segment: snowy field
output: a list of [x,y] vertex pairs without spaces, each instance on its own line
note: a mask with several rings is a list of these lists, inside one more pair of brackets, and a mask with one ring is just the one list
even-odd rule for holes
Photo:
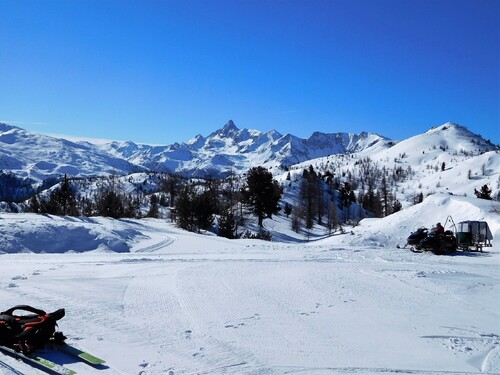
[[[467,374],[500,374],[500,219],[497,202],[435,194],[423,202],[384,219],[367,219],[345,234],[319,238],[319,232],[307,239],[290,231],[288,222],[280,217],[265,222],[265,226],[273,231],[274,242],[250,240],[228,240],[212,236],[187,233],[162,220],[115,220],[100,218],[65,218],[28,214],[0,214],[0,309],[4,310],[16,304],[27,304],[50,311],[65,307],[66,315],[58,324],[71,343],[106,359],[107,367],[95,369],[57,354],[53,359],[83,374],[171,375],[192,374]],[[487,220],[494,236],[493,246],[484,251],[440,256],[397,248],[416,226],[444,222],[449,214],[457,222],[464,220]],[[42,374],[27,365],[0,354],[0,374]]]

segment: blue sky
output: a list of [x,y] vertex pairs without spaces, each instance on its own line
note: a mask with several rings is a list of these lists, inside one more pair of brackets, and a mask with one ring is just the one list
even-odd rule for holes
[[0,120],[37,132],[161,144],[185,141],[198,134],[208,135],[231,119],[241,128],[272,130],[308,138],[313,131],[332,132],[374,132],[396,139],[403,139],[449,121],[456,122],[500,144],[500,1],[494,0],[189,0],[68,0],[52,1],[0,0]]

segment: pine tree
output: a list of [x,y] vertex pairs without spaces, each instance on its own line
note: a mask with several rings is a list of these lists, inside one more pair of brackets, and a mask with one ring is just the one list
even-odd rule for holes
[[299,233],[302,228],[303,224],[303,213],[304,209],[300,206],[294,206],[292,210],[291,223],[291,227],[294,232]]
[[55,215],[62,215],[79,216],[76,197],[73,189],[69,182],[67,176],[65,175],[60,187],[54,189],[47,200],[43,200],[40,204],[40,212]]
[[381,184],[379,191],[381,196],[383,212],[383,216],[388,216],[390,213],[391,201],[392,199],[388,184],[385,175],[384,175],[382,179]]
[[333,198],[328,206],[327,217],[327,225],[328,233],[331,234],[336,230],[339,224],[339,218],[337,210],[337,206]]
[[287,202],[286,201],[284,208],[284,212],[287,218],[289,217],[289,216],[292,212],[292,206]]
[[175,203],[175,218],[177,225],[181,228],[189,231],[193,231],[195,226],[194,212],[193,207],[193,197],[194,193],[192,185],[187,185],[182,188],[176,198]]
[[175,218],[177,223],[180,227],[189,231],[196,232],[202,229],[205,230],[209,229],[213,225],[214,217],[214,207],[210,198],[210,193],[207,191],[201,194],[197,192],[194,185],[190,184],[183,187],[180,191],[175,202]]
[[492,191],[488,186],[486,183],[485,185],[483,185],[479,191],[475,189],[474,190],[474,194],[475,194],[477,198],[489,200],[493,200],[492,199],[491,195]]
[[343,218],[342,216],[342,220],[348,220],[350,217],[350,208],[352,203],[356,201],[356,197],[354,192],[351,187],[351,185],[349,182],[345,182],[341,189],[340,188],[339,196],[340,208],[342,212]]
[[30,200],[30,204],[29,208],[30,212],[37,213],[41,212],[40,211],[40,205],[36,195],[33,195]]
[[125,216],[125,206],[123,197],[118,194],[112,190],[107,190],[98,194],[96,201],[96,213],[98,216],[111,217],[117,219]]
[[418,200],[417,203],[422,203],[424,198],[423,194],[421,191],[418,196]]
[[402,205],[400,201],[396,199],[395,199],[392,206],[392,213],[394,213],[398,212],[402,209]]
[[60,189],[58,193],[58,199],[60,203],[62,215],[78,216],[79,215],[77,207],[77,203],[75,194],[74,190],[70,184],[66,174]]
[[218,235],[222,237],[226,237],[227,238],[232,239],[236,238],[237,223],[236,218],[232,209],[228,208],[229,209],[223,210],[223,211],[218,219],[218,229],[219,227]]
[[173,174],[175,175],[169,175],[164,179],[162,179],[160,185],[160,189],[164,192],[168,193],[170,197],[170,199],[169,203],[170,207],[174,207],[176,198],[179,192],[180,187],[181,183],[181,178],[177,175]]
[[279,210],[278,204],[282,196],[283,190],[277,181],[273,179],[272,173],[262,166],[250,168],[247,174],[246,185],[242,191],[243,199],[252,209],[258,220],[258,224],[261,228],[263,225],[263,219],[266,217],[272,218],[272,214],[276,214]]
[[152,194],[150,198],[150,208],[147,214],[147,217],[158,218],[159,216],[159,201],[156,195],[157,194]]
[[207,230],[211,228],[214,222],[214,215],[216,208],[212,199],[211,191],[206,191],[200,194],[195,194],[193,204],[194,213],[195,217],[195,231],[203,230]]
[[323,194],[320,183],[320,179],[311,164],[308,169],[303,171],[300,195],[302,200],[302,204],[305,210],[304,211],[307,230],[313,227],[314,216],[318,213],[318,222],[321,223],[323,211],[321,205],[321,198]]

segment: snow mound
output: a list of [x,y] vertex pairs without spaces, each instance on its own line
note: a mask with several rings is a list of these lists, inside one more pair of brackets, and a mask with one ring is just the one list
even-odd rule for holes
[[500,240],[500,202],[442,194],[436,194],[428,197],[421,203],[381,219],[365,219],[361,221],[359,226],[352,230],[351,235],[341,236],[335,236],[324,241],[338,242],[344,245],[379,247],[394,247],[399,244],[404,245],[409,234],[417,228],[423,226],[430,228],[438,222],[442,223],[447,230],[455,230],[454,225],[462,221],[471,220],[486,221],[495,239]]
[[36,253],[47,253],[84,252],[93,251],[122,253],[130,251],[133,242],[140,239],[144,239],[144,235],[136,228],[127,223],[103,218],[79,218],[59,217],[47,215],[25,214],[1,214],[0,219],[0,253],[19,253],[23,252]]

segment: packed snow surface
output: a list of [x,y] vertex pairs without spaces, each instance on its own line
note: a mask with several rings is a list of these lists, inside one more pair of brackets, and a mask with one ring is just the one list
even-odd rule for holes
[[[366,219],[346,233],[326,237],[318,231],[307,239],[290,231],[288,222],[279,217],[264,222],[278,241],[229,240],[207,235],[188,233],[163,220],[114,220],[102,218],[65,218],[28,214],[0,214],[0,298],[2,311],[17,304],[27,304],[50,311],[65,307],[66,315],[59,323],[59,328],[73,344],[106,359],[106,367],[93,368],[58,354],[52,358],[82,374],[166,374],[170,375],[193,374],[500,374],[500,263],[499,258],[500,222],[498,202],[445,195],[427,197],[424,202],[383,219]],[[412,229],[420,225],[432,226],[437,220],[452,226],[449,214],[456,223],[463,220],[486,220],[494,236],[493,245],[482,252],[460,252],[445,256],[413,252],[401,247]],[[0,354],[0,374],[42,374],[15,359]]]

